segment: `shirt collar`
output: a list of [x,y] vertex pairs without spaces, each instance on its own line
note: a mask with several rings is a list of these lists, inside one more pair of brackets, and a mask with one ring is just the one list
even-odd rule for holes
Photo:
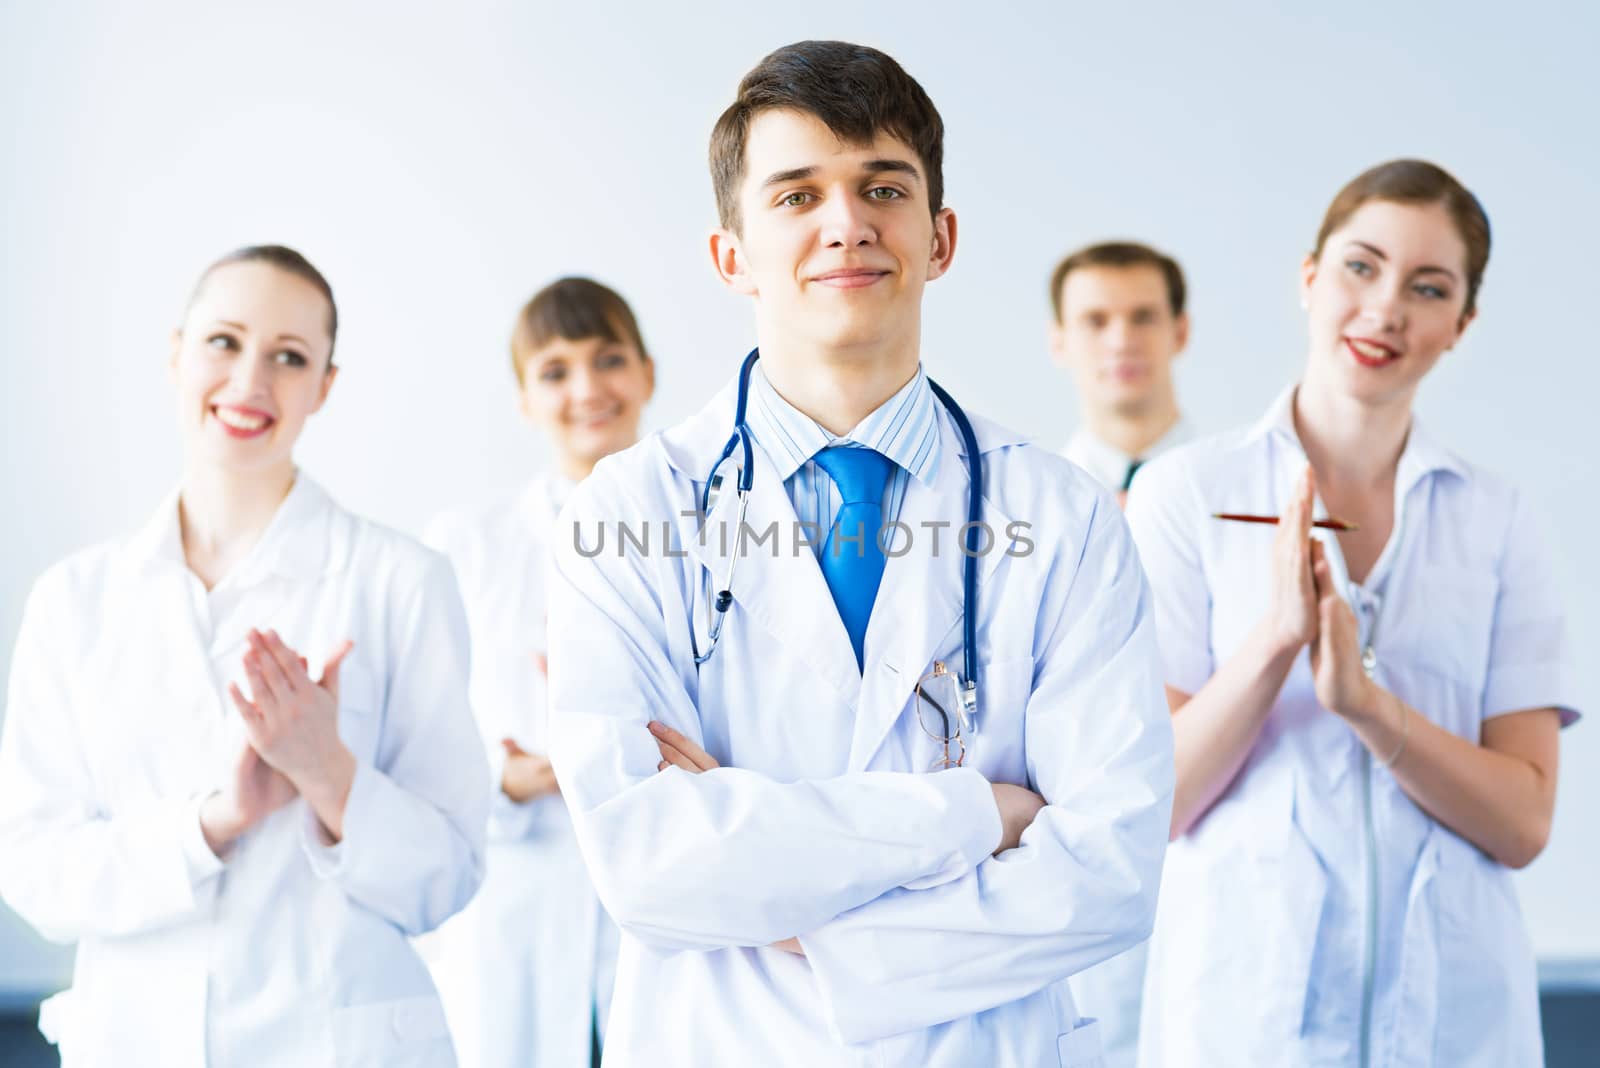
[[[1406,491],[1424,476],[1436,471],[1451,473],[1466,480],[1470,475],[1464,462],[1430,435],[1414,411],[1411,424],[1397,470],[1397,484]],[[1294,424],[1293,408],[1298,382],[1287,387],[1274,399],[1263,416],[1248,433],[1247,438],[1252,440],[1270,435],[1291,443],[1294,449],[1304,455]]]
[[1138,457],[1131,456],[1091,432],[1087,426],[1081,427],[1072,435],[1062,454],[1086,470],[1099,481],[1113,489],[1119,489],[1126,478],[1128,468],[1137,459],[1141,464],[1193,439],[1194,431],[1187,418],[1180,415],[1178,421],[1159,439]]
[[836,438],[813,419],[796,409],[773,388],[758,362],[750,379],[750,401],[746,415],[750,431],[769,455],[780,479],[786,481],[822,448],[848,443],[875,449],[930,488],[937,474],[941,443],[935,399],[921,365],[911,380],[846,434]]
[[[321,487],[299,470],[293,484],[253,548],[230,573],[226,582],[249,581],[262,572],[294,579],[313,578],[324,574],[332,560],[331,527],[333,504]],[[139,563],[187,566],[182,547],[178,487],[167,492],[161,505],[129,541],[129,551]]]

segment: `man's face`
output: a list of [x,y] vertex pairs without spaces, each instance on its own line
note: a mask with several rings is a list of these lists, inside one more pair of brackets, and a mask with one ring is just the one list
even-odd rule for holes
[[911,147],[883,132],[865,144],[842,143],[819,118],[786,109],[760,112],[751,124],[745,154],[746,168],[739,194],[741,232],[717,230],[710,243],[720,275],[731,288],[755,297],[762,340],[782,347],[873,355],[886,346],[918,339],[923,285],[946,271],[954,250],[955,220],[949,208],[931,216],[923,167]]
[[1052,348],[1057,361],[1072,370],[1080,393],[1091,409],[1137,416],[1170,386],[1172,363],[1188,341],[1187,315],[1173,316],[1164,273],[1154,265],[1140,264],[1128,266],[1091,266],[1070,271],[1063,283],[1060,322],[1052,330]]

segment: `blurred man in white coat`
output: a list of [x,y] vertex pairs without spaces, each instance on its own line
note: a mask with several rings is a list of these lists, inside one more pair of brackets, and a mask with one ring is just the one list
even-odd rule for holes
[[1137,470],[1152,458],[1195,437],[1177,402],[1173,367],[1187,345],[1190,328],[1183,271],[1173,258],[1144,244],[1121,241],[1090,245],[1066,256],[1052,273],[1050,290],[1054,316],[1049,333],[1053,359],[1071,372],[1079,399],[1080,424],[1062,453],[1124,499]]
[[[1195,437],[1178,404],[1172,367],[1186,346],[1190,329],[1185,276],[1174,258],[1142,243],[1118,241],[1089,245],[1065,256],[1052,273],[1050,288],[1053,314],[1049,341],[1054,360],[1071,371],[1078,396],[1081,423],[1062,453],[1124,501],[1137,471],[1147,461]],[[1101,1020],[1102,1043],[1108,1068],[1133,1068],[1136,1061],[1141,998],[1148,947],[1143,943],[1076,976],[1071,985],[1080,1010]]]

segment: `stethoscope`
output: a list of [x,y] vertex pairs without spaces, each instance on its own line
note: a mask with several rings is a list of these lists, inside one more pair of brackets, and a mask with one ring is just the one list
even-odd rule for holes
[[[707,520],[722,486],[721,467],[738,450],[742,453],[735,486],[738,500],[737,535],[720,590],[710,597],[711,570],[705,572],[708,644],[702,653],[691,619],[690,636],[696,667],[705,664],[716,650],[733,598],[732,592],[735,567],[744,550],[748,501],[754,478],[753,448],[746,416],[750,377],[760,354],[757,347],[746,356],[740,371],[733,431],[706,480],[700,507],[701,522]],[[976,650],[977,565],[983,493],[983,474],[976,436],[970,421],[953,397],[930,378],[928,384],[957,426],[965,445],[969,487],[963,570],[963,670],[957,680],[960,703],[958,711],[964,730],[975,734],[979,673]]]

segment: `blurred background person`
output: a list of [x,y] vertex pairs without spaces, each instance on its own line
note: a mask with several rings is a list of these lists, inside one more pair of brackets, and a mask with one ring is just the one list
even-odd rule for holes
[[1071,371],[1077,390],[1081,423],[1062,453],[1124,499],[1136,471],[1145,462],[1194,436],[1178,405],[1172,367],[1189,341],[1185,275],[1174,259],[1146,245],[1130,242],[1109,242],[1084,247],[1061,260],[1052,275],[1050,289],[1054,319],[1050,331],[1050,347],[1055,362]]
[[520,413],[546,438],[553,454],[553,468],[487,508],[449,512],[432,523],[426,539],[452,559],[464,593],[472,638],[471,702],[489,755],[496,796],[491,815],[487,876],[478,896],[462,915],[439,934],[436,970],[464,1063],[485,1068],[561,1068],[597,1062],[613,985],[617,933],[590,884],[546,750],[544,570],[549,538],[567,536],[552,527],[569,491],[604,457],[637,441],[643,408],[654,392],[655,369],[634,316],[624,298],[597,281],[572,276],[539,291],[518,313],[510,348]]

